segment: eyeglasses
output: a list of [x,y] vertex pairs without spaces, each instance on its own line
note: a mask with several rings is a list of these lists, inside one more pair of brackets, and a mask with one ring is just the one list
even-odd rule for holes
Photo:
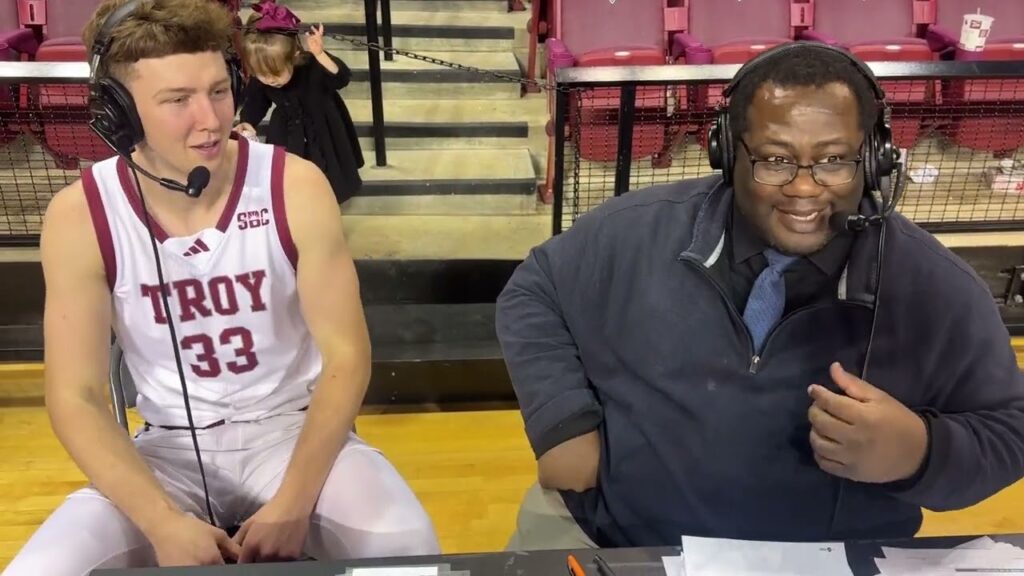
[[863,158],[859,157],[853,160],[817,163],[809,165],[802,165],[782,160],[756,160],[745,142],[741,138],[740,142],[744,148],[752,166],[752,174],[755,181],[765,185],[778,186],[787,185],[795,179],[800,169],[809,169],[813,180],[821,186],[837,186],[851,182],[856,176]]

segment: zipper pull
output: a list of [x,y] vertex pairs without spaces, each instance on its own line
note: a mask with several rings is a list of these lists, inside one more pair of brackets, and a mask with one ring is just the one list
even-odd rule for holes
[[757,372],[760,359],[760,355],[754,355],[751,360],[749,367],[749,374],[756,374]]

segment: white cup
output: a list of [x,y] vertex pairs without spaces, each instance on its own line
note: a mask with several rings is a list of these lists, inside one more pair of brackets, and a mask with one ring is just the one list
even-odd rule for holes
[[958,46],[961,50],[973,52],[979,52],[983,50],[994,19],[993,17],[980,14],[964,14],[960,38]]

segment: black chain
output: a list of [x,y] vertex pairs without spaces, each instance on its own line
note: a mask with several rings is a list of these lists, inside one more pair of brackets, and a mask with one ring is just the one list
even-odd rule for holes
[[542,90],[557,91],[571,94],[574,90],[564,86],[553,85],[547,82],[529,79],[518,76],[465,65],[415,53],[391,47],[386,47],[360,39],[337,34],[325,34],[326,37],[345,42],[363,48],[369,48],[386,54],[390,53],[453,69],[467,71],[500,79],[505,81],[534,86]]
[[580,216],[580,190],[581,186],[580,177],[581,151],[581,143],[580,128],[582,125],[582,95],[578,94],[575,101],[571,106],[574,110],[573,118],[570,124],[575,128],[571,129],[573,149],[573,174],[572,178],[573,194],[573,221]]

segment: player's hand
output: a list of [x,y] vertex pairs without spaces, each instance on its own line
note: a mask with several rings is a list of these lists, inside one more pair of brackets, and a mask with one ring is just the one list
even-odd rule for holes
[[323,25],[319,24],[318,26],[313,26],[306,33],[307,50],[315,57],[320,56],[324,51],[324,43],[323,39],[324,31]]
[[928,442],[926,425],[920,417],[888,394],[844,370],[837,361],[830,366],[831,377],[845,395],[834,393],[815,383],[807,390],[814,401],[807,414],[811,424],[810,442],[819,467],[828,473],[861,482],[882,483],[902,480],[914,476],[925,459]]
[[311,518],[283,499],[271,498],[264,506],[244,522],[234,537],[234,541],[242,547],[238,563],[290,561],[298,559],[302,554]]
[[241,553],[240,547],[222,530],[191,515],[181,514],[162,524],[154,534],[149,537],[150,541],[154,548],[159,566],[184,566],[225,564],[225,560],[236,561]]

